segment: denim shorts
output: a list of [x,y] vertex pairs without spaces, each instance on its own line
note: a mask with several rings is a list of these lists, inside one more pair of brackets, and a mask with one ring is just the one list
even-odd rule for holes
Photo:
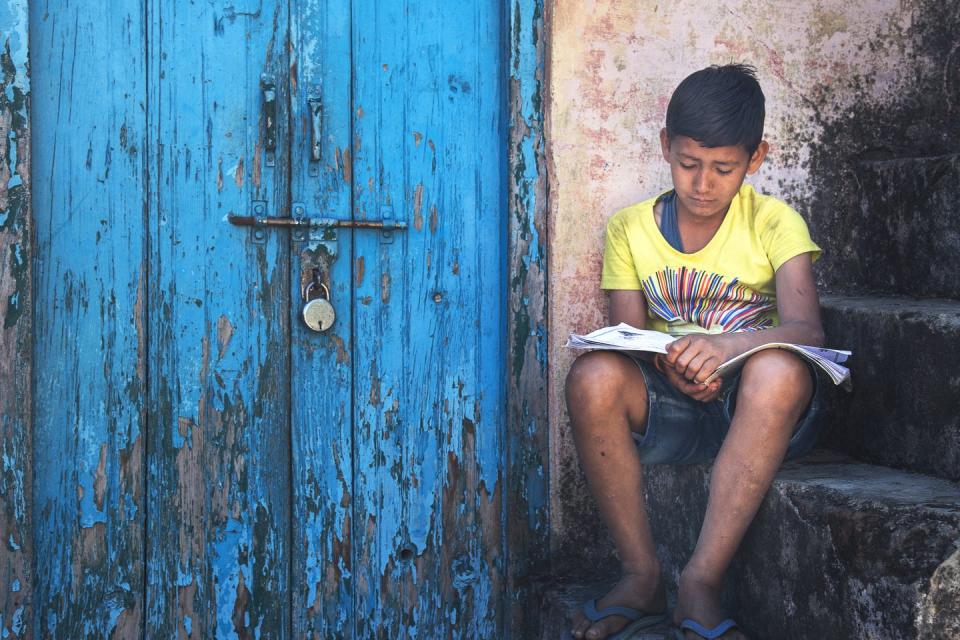
[[[666,377],[651,363],[632,357],[643,374],[648,396],[648,414],[645,434],[632,433],[642,463],[692,464],[710,461],[717,455],[729,428],[735,407],[740,379],[740,372],[724,382],[719,395],[715,400],[705,403],[690,398],[670,384]],[[814,368],[810,367],[814,382],[814,391],[808,408],[796,426],[788,446],[785,459],[789,460],[808,453],[815,443],[821,427],[822,383]]]

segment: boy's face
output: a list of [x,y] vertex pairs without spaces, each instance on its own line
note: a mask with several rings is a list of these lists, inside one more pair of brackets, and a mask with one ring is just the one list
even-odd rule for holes
[[741,145],[709,148],[701,146],[696,140],[685,136],[676,136],[669,140],[665,128],[661,132],[661,146],[664,159],[670,164],[674,187],[678,197],[678,213],[684,213],[695,218],[706,219],[724,215],[747,175],[756,172],[764,160],[768,147],[765,141],[761,142],[756,151],[750,156]]

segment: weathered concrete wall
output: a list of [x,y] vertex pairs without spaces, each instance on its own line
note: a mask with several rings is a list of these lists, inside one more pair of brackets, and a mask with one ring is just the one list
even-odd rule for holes
[[[772,145],[769,160],[751,182],[761,190],[783,197],[803,214],[826,255],[818,264],[818,277],[824,290],[956,295],[956,278],[898,278],[896,269],[877,270],[860,258],[866,250],[880,256],[889,246],[900,247],[890,229],[868,222],[902,213],[903,202],[889,212],[863,175],[877,162],[948,155],[958,150],[957,110],[960,106],[960,51],[954,37],[960,22],[956,2],[870,0],[854,3],[832,0],[798,3],[746,0],[714,4],[683,0],[667,3],[632,3],[598,0],[586,2],[556,2],[552,9],[549,137],[552,168],[550,236],[550,325],[553,545],[558,557],[581,556],[598,543],[576,523],[595,516],[571,445],[562,393],[563,381],[573,355],[561,347],[569,331],[599,327],[605,317],[605,298],[598,289],[604,221],[619,208],[670,186],[668,168],[659,155],[657,138],[672,90],[686,74],[710,64],[736,61],[754,64],[767,97],[767,138]],[[601,549],[596,561],[610,556]]]

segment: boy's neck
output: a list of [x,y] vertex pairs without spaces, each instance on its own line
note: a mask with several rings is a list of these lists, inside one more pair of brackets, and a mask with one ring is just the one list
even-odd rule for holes
[[692,214],[684,208],[682,204],[678,202],[677,207],[677,215],[678,223],[682,223],[699,228],[718,228],[723,222],[730,207],[730,203],[721,211],[708,217]]
[[720,212],[708,217],[699,216],[691,214],[678,202],[677,211],[677,223],[685,253],[693,253],[702,249],[713,239],[723,222],[730,208],[730,204]]

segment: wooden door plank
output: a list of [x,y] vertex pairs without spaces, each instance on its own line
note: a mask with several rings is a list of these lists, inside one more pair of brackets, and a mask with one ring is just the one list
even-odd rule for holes
[[506,265],[505,148],[502,18],[499,3],[463,4],[409,2],[386,8],[374,2],[355,8],[354,27],[356,179],[356,216],[380,217],[388,210],[411,225],[392,245],[375,235],[356,235],[356,264],[364,263],[365,277],[357,279],[357,300],[373,299],[371,305],[357,304],[355,343],[357,426],[355,478],[358,632],[375,629],[385,637],[497,637],[501,630],[503,571],[503,489]]
[[143,440],[145,431],[146,337],[144,317],[145,263],[144,206],[146,85],[143,73],[129,73],[144,68],[144,30],[141,3],[120,0],[107,4],[62,5],[55,12],[31,3],[30,16],[32,118],[43,125],[33,129],[33,171],[44,178],[32,184],[37,234],[34,311],[34,482],[32,495],[35,530],[36,576],[34,630],[37,637],[70,638],[104,637],[137,638],[141,633],[143,601]]
[[32,638],[33,598],[32,481],[32,388],[32,236],[33,230],[30,183],[30,83],[27,71],[28,53],[28,8],[26,0],[0,0],[0,83],[0,258],[0,320],[0,438],[2,453],[0,457],[0,638]]
[[[352,233],[341,228],[334,234],[328,233],[292,243],[292,292],[299,302],[301,287],[309,284],[313,268],[328,288],[338,317],[327,334],[314,333],[303,324],[300,302],[290,305],[292,356],[291,390],[293,525],[291,572],[293,587],[293,638],[353,638],[353,566],[351,558],[352,446],[352,304]],[[350,19],[349,3],[338,0],[300,0],[291,5],[291,107],[292,135],[290,180],[293,201],[303,203],[306,215],[346,219],[351,218],[351,204]],[[313,161],[311,99],[320,113],[319,160]]]
[[[401,474],[403,435],[398,408],[408,400],[402,356],[406,331],[404,264],[405,232],[397,232],[392,243],[381,243],[377,232],[354,235],[354,300],[369,299],[371,304],[355,304],[353,358],[354,375],[353,544],[356,637],[402,638],[402,612],[401,583],[407,570],[400,564],[399,549],[404,543]],[[414,135],[405,129],[403,92],[395,75],[402,64],[406,2],[385,3],[354,1],[352,22],[354,218],[379,219],[389,214],[406,220],[402,185],[382,150],[403,149],[403,137]]]
[[[149,446],[147,637],[239,638],[280,638],[289,635],[289,344],[287,231],[266,231],[260,244],[250,229],[229,225],[227,214],[250,215],[254,200],[266,201],[264,215],[287,215],[287,2],[225,0],[197,3],[149,2],[150,132],[158,144],[151,152],[151,280],[150,301],[151,405],[154,417]],[[274,83],[277,114],[275,163],[268,167],[262,73]]]
[[[410,41],[404,85],[408,87],[406,107],[407,127],[424,134],[424,144],[409,143],[399,161],[413,190],[414,228],[409,236],[407,284],[410,324],[406,367],[412,388],[426,390],[412,395],[405,422],[404,501],[408,507],[405,522],[417,554],[411,589],[404,601],[419,629],[443,637],[475,638],[500,636],[503,595],[503,480],[504,430],[506,254],[504,85],[502,19],[498,2],[437,4],[431,12],[410,11],[415,32],[432,34]],[[422,209],[423,224],[417,225],[416,208]]]
[[546,31],[543,0],[523,0],[509,4],[510,25],[509,104],[509,248],[508,353],[509,385],[508,389],[507,480],[508,618],[506,638],[528,638],[539,631],[534,577],[549,571],[549,494],[549,434],[547,392],[548,344],[546,271],[547,253],[548,172],[545,156],[544,113]]

